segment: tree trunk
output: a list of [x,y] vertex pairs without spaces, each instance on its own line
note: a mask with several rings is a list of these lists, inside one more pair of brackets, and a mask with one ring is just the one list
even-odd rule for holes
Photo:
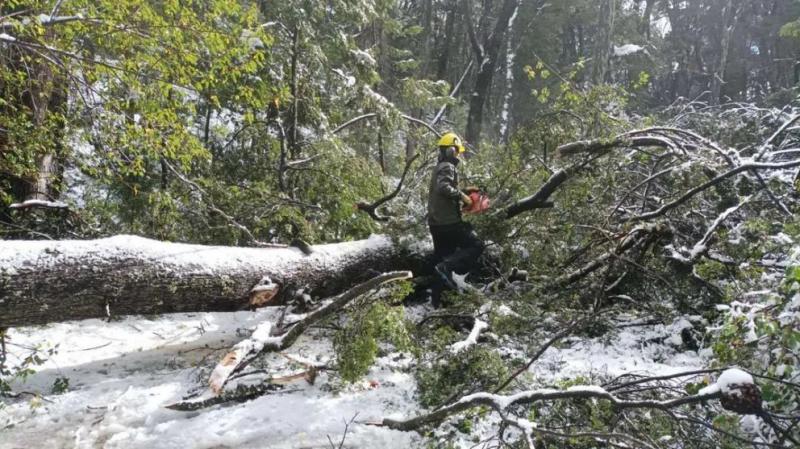
[[292,97],[291,126],[289,137],[290,141],[289,146],[293,160],[299,158],[298,131],[299,112],[298,71],[298,61],[300,49],[300,28],[296,25],[293,30],[292,39],[291,79],[290,92]]
[[516,11],[508,21],[509,37],[506,42],[505,85],[505,91],[501,108],[500,123],[500,137],[503,142],[507,143],[509,137],[511,125],[510,124],[510,110],[513,97],[514,79],[514,70],[516,51],[516,47],[513,43],[512,38],[514,35],[514,26],[517,13]]
[[[465,2],[466,19],[475,58],[478,65],[478,72],[471,98],[466,131],[466,140],[474,145],[478,145],[482,129],[484,108],[492,82],[501,46],[511,18],[518,9],[518,0],[504,0],[493,30],[482,43],[479,42],[472,23],[470,1]],[[483,12],[482,22],[486,20],[491,11],[487,7]]]
[[718,105],[720,101],[721,89],[723,82],[724,84],[725,71],[727,64],[731,38],[738,18],[738,9],[732,0],[727,0],[722,14],[724,21],[722,32],[720,48],[720,54],[716,69],[713,74],[711,82],[711,104]]
[[594,54],[594,63],[592,67],[592,81],[595,86],[604,82],[608,71],[615,23],[616,0],[602,0],[600,8],[599,29],[598,37]]
[[[28,70],[30,78],[28,89],[22,96],[21,100],[25,110],[29,111],[32,126],[37,129],[45,127],[48,119],[54,114],[63,113],[67,102],[67,94],[64,81],[61,75],[54,66],[47,62],[37,62],[26,65],[23,52],[15,55],[11,58],[12,66],[25,66]],[[59,155],[62,146],[63,128],[54,129],[54,139],[50,142],[43,142],[46,149],[36,157],[36,172],[22,180],[22,201],[47,201],[55,199],[59,193],[59,180],[62,171],[59,159]],[[45,33],[45,40],[53,37],[53,29],[48,29]]]
[[451,0],[450,4],[447,11],[445,22],[443,43],[441,49],[438,60],[437,69],[437,79],[443,80],[447,80],[447,72],[449,60],[451,56],[451,46],[455,31],[455,15],[457,7],[457,0]]
[[645,35],[648,42],[651,38],[651,28],[652,12],[655,5],[656,0],[645,0],[646,2],[645,7],[640,25],[639,30],[641,34]]
[[389,271],[400,267],[415,270],[422,266],[422,257],[404,250],[385,237],[375,236],[366,240],[316,246],[308,257],[296,248],[253,248],[209,246],[161,242],[134,236],[116,236],[107,239],[80,241],[0,241],[0,328],[69,320],[136,314],[157,314],[177,312],[231,311],[290,302],[301,288],[311,296],[325,297],[337,293],[370,276],[373,270]]

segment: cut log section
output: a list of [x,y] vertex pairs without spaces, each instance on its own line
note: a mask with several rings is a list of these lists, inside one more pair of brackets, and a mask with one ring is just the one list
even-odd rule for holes
[[329,297],[367,279],[376,271],[417,270],[424,266],[424,257],[403,249],[384,236],[374,236],[365,240],[315,246],[312,255],[306,255],[297,248],[251,248],[195,245],[163,242],[125,235],[103,239],[82,241],[0,241],[0,328],[79,319],[112,317],[120,315],[210,311],[230,311],[280,304],[294,296],[293,292],[300,288],[316,297]]

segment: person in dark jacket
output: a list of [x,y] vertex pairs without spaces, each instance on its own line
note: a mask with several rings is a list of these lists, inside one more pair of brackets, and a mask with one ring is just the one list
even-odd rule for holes
[[452,279],[453,272],[464,273],[469,271],[483,252],[484,246],[470,224],[462,220],[462,204],[469,207],[472,201],[468,195],[469,190],[462,192],[458,187],[458,176],[457,167],[460,161],[459,157],[465,150],[460,138],[454,133],[448,132],[442,136],[438,144],[438,161],[431,178],[429,190],[427,219],[434,246],[435,270],[441,280],[433,288],[432,302],[435,307],[439,306],[441,292],[444,286],[454,289],[458,288]]

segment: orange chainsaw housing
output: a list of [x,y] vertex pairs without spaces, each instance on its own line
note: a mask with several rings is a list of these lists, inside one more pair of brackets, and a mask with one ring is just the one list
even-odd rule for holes
[[468,195],[472,201],[472,205],[468,207],[465,206],[461,211],[467,214],[479,214],[484,212],[489,209],[490,205],[490,201],[488,196],[483,193],[478,191],[474,191]]

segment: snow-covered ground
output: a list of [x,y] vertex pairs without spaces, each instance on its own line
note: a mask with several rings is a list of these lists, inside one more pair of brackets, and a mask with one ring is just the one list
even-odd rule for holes
[[[346,448],[403,448],[426,447],[422,436],[363,424],[387,416],[398,418],[411,415],[416,411],[414,375],[397,368],[405,363],[399,354],[382,357],[363,382],[343,387],[323,372],[312,386],[300,380],[283,391],[244,403],[218,406],[191,412],[174,411],[164,408],[205,383],[210,370],[231,346],[243,338],[259,321],[273,317],[276,311],[264,310],[256,312],[181,314],[151,318],[133,317],[114,322],[90,320],[10,330],[10,362],[29,353],[28,347],[58,345],[58,351],[24,382],[15,384],[14,390],[49,393],[35,405],[27,395],[0,408],[0,448],[21,448],[330,448],[329,437],[338,445],[345,428],[345,422],[357,416],[347,433]],[[657,373],[702,367],[702,359],[694,352],[680,352],[673,337],[686,324],[685,320],[673,324],[626,327],[610,338],[576,339],[548,350],[532,370],[536,380],[544,382],[575,376],[616,375],[626,372]],[[301,338],[287,353],[295,356],[322,362],[329,361],[332,351],[327,339],[314,332]],[[269,365],[285,373],[298,371],[285,356],[269,355]],[[55,380],[62,377],[69,378],[69,390],[61,394],[49,394]],[[464,436],[463,447],[473,447],[472,436]]]

